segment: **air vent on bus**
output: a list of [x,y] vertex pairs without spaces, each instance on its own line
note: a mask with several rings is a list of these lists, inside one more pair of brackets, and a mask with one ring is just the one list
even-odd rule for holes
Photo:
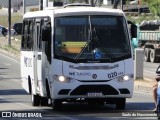
[[103,95],[117,95],[120,93],[118,91],[111,86],[109,85],[80,85],[80,86],[73,90],[70,94],[71,95],[87,95],[87,93],[92,92],[102,92]]

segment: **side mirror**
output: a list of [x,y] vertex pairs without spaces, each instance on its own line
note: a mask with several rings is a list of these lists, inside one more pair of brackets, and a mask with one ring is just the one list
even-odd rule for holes
[[51,28],[48,24],[48,27],[47,25],[43,27],[42,30],[42,41],[50,41],[51,39]]
[[130,30],[131,28],[131,37],[133,38],[137,38],[137,26],[134,24],[132,24]]
[[137,27],[132,21],[128,20],[127,21],[129,25],[130,23],[130,30],[132,39],[133,38],[137,38]]

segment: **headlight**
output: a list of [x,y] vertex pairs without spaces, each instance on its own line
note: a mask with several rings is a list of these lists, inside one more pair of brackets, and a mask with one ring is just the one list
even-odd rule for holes
[[74,81],[75,79],[64,76],[60,76],[57,75],[53,76],[53,79],[59,82],[66,83],[70,83]]
[[128,77],[127,75],[123,77],[123,80],[127,81],[128,79],[129,81],[129,75]]
[[115,80],[119,82],[124,82],[129,80],[133,78],[133,74],[129,74],[131,75],[126,75],[117,77]]
[[66,81],[66,78],[63,76],[59,76],[58,79],[61,83],[62,82]]

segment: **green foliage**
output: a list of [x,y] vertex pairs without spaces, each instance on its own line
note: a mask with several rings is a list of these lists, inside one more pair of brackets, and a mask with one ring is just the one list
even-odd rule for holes
[[145,21],[156,20],[160,20],[160,18],[158,18],[153,14],[149,14],[145,13],[143,14],[139,14],[138,16],[128,15],[126,16],[128,20],[130,20],[135,23],[138,24],[145,20]]
[[145,2],[149,7],[150,10],[154,15],[159,16],[160,16],[160,0],[142,0],[144,5]]

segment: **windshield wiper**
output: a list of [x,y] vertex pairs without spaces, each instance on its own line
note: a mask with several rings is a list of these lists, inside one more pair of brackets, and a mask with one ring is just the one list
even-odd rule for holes
[[[89,15],[89,40],[85,45],[81,51],[75,58],[74,60],[76,61],[80,58],[82,54],[85,50],[87,47],[88,46],[92,43],[91,48],[92,46],[92,52],[96,47],[94,46],[98,45],[100,48],[104,49],[103,50],[106,54],[110,61],[112,61],[112,57],[110,53],[108,51],[103,45],[98,38],[96,33],[96,29],[94,28],[93,30],[92,26],[91,19]],[[95,57],[94,58],[95,60]]]
[[102,48],[106,55],[110,60],[111,62],[112,60],[112,56],[109,52],[103,45],[99,39],[97,35],[97,33],[95,27],[93,33],[94,31],[94,40],[93,38],[94,42],[96,42],[99,48]]
[[80,53],[76,56],[74,60],[76,61],[80,58],[82,54],[85,50],[87,47],[88,46],[89,46],[93,39],[92,36],[93,38],[92,33],[92,29],[90,17],[89,15],[89,27],[90,25],[89,30],[89,40],[88,41],[83,48]]

